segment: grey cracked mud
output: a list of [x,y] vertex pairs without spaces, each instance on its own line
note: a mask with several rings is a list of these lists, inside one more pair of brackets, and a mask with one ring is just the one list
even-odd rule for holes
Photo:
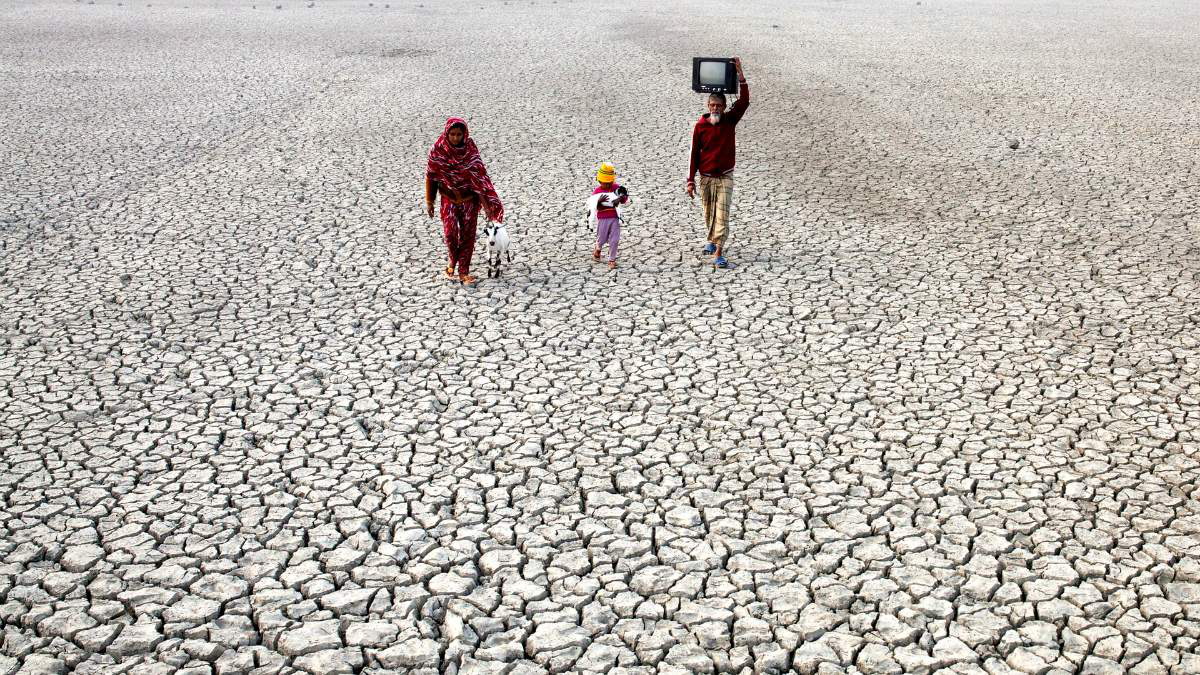
[[[616,22],[597,24],[594,5],[484,2],[126,5],[23,2],[0,8],[0,154],[6,157],[0,209],[0,673],[771,672],[1200,673],[1198,249],[1195,3],[1156,1],[1125,7],[1079,3],[789,3],[616,5]],[[503,277],[467,290],[440,283],[441,234],[420,212],[424,153],[449,114],[466,116],[510,215],[516,258]],[[687,135],[703,100],[686,89],[686,68],[702,43],[754,64],[755,105],[740,128],[729,274],[695,262],[704,231],[684,192]],[[577,218],[592,166],[611,160],[638,196],[615,272],[593,268]]]

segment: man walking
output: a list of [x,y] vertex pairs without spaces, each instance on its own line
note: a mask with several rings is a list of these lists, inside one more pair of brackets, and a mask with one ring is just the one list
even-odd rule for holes
[[708,112],[697,121],[693,131],[686,191],[690,198],[694,198],[696,190],[695,175],[700,172],[700,192],[708,234],[708,242],[702,252],[714,255],[714,264],[721,269],[727,267],[724,251],[733,186],[733,174],[735,163],[735,128],[749,106],[750,94],[740,60],[736,57],[734,61],[739,81],[740,97],[727,111],[725,94],[711,93],[707,102]]

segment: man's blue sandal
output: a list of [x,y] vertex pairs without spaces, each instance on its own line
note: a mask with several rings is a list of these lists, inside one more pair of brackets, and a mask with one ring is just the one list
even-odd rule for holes
[[724,256],[718,256],[714,262],[715,266],[719,268],[727,268],[728,264]]
[[710,242],[703,249],[703,254],[712,254],[716,251],[716,245]]

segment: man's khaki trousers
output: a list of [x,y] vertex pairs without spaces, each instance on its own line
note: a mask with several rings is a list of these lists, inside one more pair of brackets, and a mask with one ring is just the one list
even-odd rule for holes
[[724,246],[728,231],[728,225],[734,181],[732,175],[718,177],[700,176],[700,191],[704,212],[705,222],[708,229],[708,240],[720,247]]

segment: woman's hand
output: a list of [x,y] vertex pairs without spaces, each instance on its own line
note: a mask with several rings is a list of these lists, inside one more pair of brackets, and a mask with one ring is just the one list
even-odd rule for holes
[[427,213],[429,218],[434,218],[434,202],[428,200],[427,205]]

